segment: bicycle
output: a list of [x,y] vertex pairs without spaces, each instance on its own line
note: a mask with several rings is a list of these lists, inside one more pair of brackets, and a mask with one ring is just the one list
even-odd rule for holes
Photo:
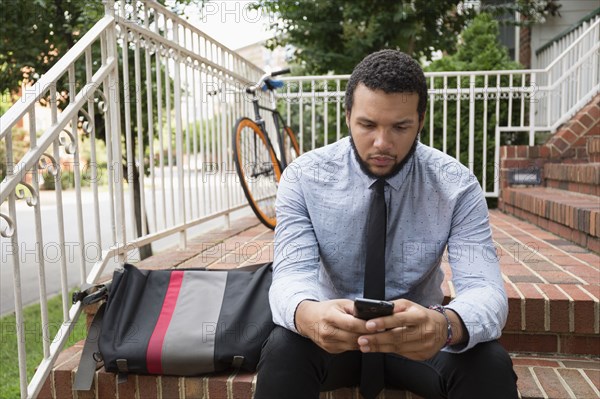
[[[275,228],[276,223],[275,206],[275,199],[278,183],[284,170],[300,153],[298,142],[292,129],[286,125],[281,114],[277,111],[275,91],[282,83],[271,79],[276,76],[289,73],[289,68],[263,75],[256,84],[246,88],[246,93],[252,95],[252,102],[254,113],[254,119],[247,117],[242,117],[236,121],[233,132],[233,153],[235,166],[245,195],[254,213],[263,224],[271,229]],[[271,113],[276,131],[279,156],[270,140],[265,121],[260,114],[261,110]],[[272,104],[271,108],[259,105],[258,89],[270,91]]]

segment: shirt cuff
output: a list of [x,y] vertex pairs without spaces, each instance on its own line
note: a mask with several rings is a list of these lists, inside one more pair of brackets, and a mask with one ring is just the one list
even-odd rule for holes
[[462,353],[472,348],[479,343],[493,340],[500,337],[502,327],[490,319],[486,320],[481,316],[481,312],[485,313],[485,310],[465,302],[454,300],[444,307],[455,312],[463,322],[468,339],[462,343],[446,347],[442,351],[453,353]]
[[283,327],[300,335],[301,334],[296,327],[295,322],[295,317],[297,309],[299,305],[302,301],[308,300],[317,302],[319,300],[311,296],[307,296],[305,293],[300,293],[295,295],[288,299],[288,305],[286,309],[284,323]]

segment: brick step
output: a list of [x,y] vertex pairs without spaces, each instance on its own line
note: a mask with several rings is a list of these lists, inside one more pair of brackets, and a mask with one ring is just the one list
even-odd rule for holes
[[[144,375],[130,375],[126,383],[118,384],[115,374],[105,372],[103,368],[97,370],[91,391],[74,393],[71,389],[75,371],[81,354],[83,342],[67,349],[60,354],[55,367],[40,392],[38,399],[103,398],[155,398],[160,397],[164,399],[196,398],[211,399],[251,399],[255,390],[256,374],[245,372],[227,372],[195,377],[152,376]],[[511,353],[515,371],[519,377],[518,386],[521,398],[561,398],[600,398],[600,359],[589,357],[564,357],[533,354]],[[358,388],[345,388],[321,394],[322,399],[360,398]],[[421,398],[406,391],[393,390],[387,390],[378,398],[395,399]]]
[[593,251],[600,253],[600,198],[596,196],[570,192],[554,188],[540,187],[511,187],[505,189],[502,194],[502,210],[525,220]]
[[600,163],[565,164],[561,163],[548,163],[544,165],[544,176],[546,187],[554,188],[574,192],[591,195],[600,196]]
[[[507,270],[509,274],[504,273],[505,283],[509,306],[508,318],[500,341],[507,350],[515,352],[535,352],[552,354],[600,356],[600,341],[598,337],[600,330],[600,286],[593,284],[560,284],[511,282],[511,278],[518,280],[526,276],[518,274],[514,275],[512,270]],[[453,296],[450,291],[451,281],[446,277],[442,287],[446,293],[443,303],[448,303]],[[597,274],[594,278],[598,279],[598,272],[590,271]]]
[[[593,355],[600,356],[600,342],[597,338],[600,331],[600,256],[538,227],[496,210],[490,210],[490,221],[495,248],[490,248],[486,256],[494,256],[498,258],[508,298],[509,312],[501,341],[509,351],[519,351]],[[451,280],[452,272],[445,253],[441,265],[445,275],[442,285],[446,303],[457,295]]]

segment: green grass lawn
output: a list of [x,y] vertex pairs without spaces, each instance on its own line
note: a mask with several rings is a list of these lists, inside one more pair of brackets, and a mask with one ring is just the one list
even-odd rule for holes
[[[5,399],[20,398],[16,326],[15,315],[9,315],[0,319],[0,398]],[[27,373],[29,381],[33,375],[37,366],[43,358],[42,334],[40,310],[39,304],[35,304],[24,308],[25,332],[25,344],[27,356]],[[59,295],[48,300],[48,312],[50,337],[51,341],[56,334],[62,322],[62,302]],[[65,347],[70,346],[86,337],[85,320],[85,315],[81,315]]]

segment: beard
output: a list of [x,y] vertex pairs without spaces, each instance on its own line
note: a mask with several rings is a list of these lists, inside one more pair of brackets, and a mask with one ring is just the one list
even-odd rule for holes
[[367,162],[363,160],[359,154],[355,144],[353,140],[352,133],[349,128],[349,137],[351,146],[355,157],[362,171],[368,176],[375,179],[388,179],[393,177],[397,175],[401,171],[404,166],[413,155],[416,149],[417,144],[419,140],[420,134],[417,135],[409,151],[403,159],[397,164],[393,167],[391,171],[386,174],[382,175],[377,175],[372,172],[369,168]]

